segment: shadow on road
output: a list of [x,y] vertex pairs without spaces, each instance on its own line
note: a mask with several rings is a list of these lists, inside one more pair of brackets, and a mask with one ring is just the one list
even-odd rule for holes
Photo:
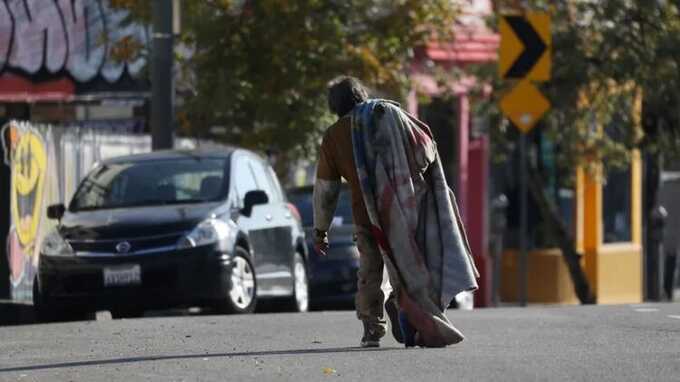
[[[38,324],[34,316],[33,304],[8,300],[0,300],[0,326],[21,325]],[[156,317],[200,316],[220,314],[217,312],[207,308],[191,307],[193,308],[154,310],[149,310],[144,312],[143,317],[149,318]],[[290,312],[285,301],[265,301],[258,303],[256,313],[275,313]],[[346,303],[317,303],[309,307],[311,311],[342,311],[355,309],[353,303],[350,302]],[[101,311],[97,313],[97,321],[106,320],[112,320],[110,312]],[[65,322],[71,321],[69,320],[62,320]]]
[[148,356],[138,357],[118,358],[84,361],[79,361],[58,363],[26,366],[20,366],[4,368],[0,368],[0,373],[67,368],[108,365],[171,360],[212,358],[251,357],[273,356],[282,355],[310,355],[332,353],[373,352],[395,350],[402,349],[396,347],[376,348],[341,347],[337,348],[303,349],[263,351],[220,353],[171,355]]

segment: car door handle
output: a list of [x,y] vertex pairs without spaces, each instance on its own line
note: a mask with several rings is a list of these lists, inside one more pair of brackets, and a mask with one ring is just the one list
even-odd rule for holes
[[265,218],[267,221],[271,221],[272,220],[272,216],[271,214],[267,214],[265,217]]
[[289,219],[293,217],[292,216],[290,212],[288,212],[284,214],[285,218]]

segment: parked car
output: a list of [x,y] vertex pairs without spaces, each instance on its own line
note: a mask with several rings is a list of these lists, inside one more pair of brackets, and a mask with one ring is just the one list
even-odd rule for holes
[[359,253],[354,238],[354,231],[351,207],[351,196],[349,188],[343,183],[329,236],[330,247],[327,256],[320,256],[314,252],[313,243],[313,210],[312,206],[313,186],[307,186],[289,189],[287,193],[289,200],[296,206],[300,213],[303,226],[306,232],[308,250],[310,254],[309,261],[310,300],[313,306],[340,305],[346,306],[353,304],[355,294],[357,290],[357,273],[359,266]]
[[116,158],[102,162],[83,179],[69,205],[55,205],[48,208],[48,218],[60,220],[58,226],[43,239],[40,254],[38,272],[33,291],[36,312],[41,319],[77,318],[97,310],[110,310],[114,317],[140,316],[145,309],[187,306],[212,306],[223,312],[252,313],[259,299],[286,298],[292,310],[305,311],[308,307],[307,251],[303,231],[296,210],[286,200],[276,175],[266,161],[250,151],[236,148],[227,148],[219,151],[164,151]]

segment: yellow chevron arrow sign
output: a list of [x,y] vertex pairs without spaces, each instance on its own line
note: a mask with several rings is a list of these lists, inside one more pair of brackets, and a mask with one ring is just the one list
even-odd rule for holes
[[546,81],[550,80],[551,64],[551,51],[550,15],[543,12],[529,12],[522,15],[506,15],[501,17],[499,21],[499,32],[501,37],[498,66],[500,78],[515,78],[520,79],[524,78],[536,81]]

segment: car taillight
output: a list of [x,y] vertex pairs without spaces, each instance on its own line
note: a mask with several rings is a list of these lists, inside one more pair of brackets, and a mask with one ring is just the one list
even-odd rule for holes
[[296,206],[291,203],[287,203],[287,206],[290,212],[295,219],[299,222],[301,222],[301,216]]

